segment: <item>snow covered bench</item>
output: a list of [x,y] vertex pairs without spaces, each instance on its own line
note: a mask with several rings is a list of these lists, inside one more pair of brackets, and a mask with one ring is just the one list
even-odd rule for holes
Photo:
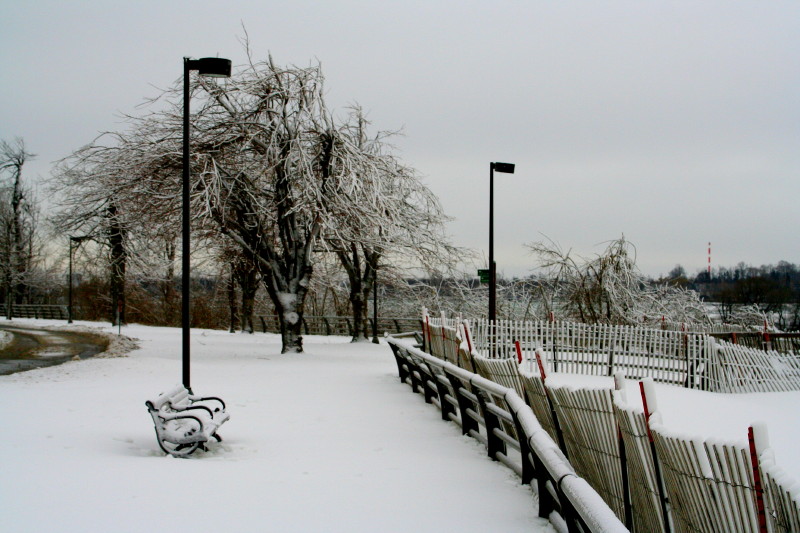
[[165,453],[178,457],[188,456],[198,448],[206,449],[204,443],[213,438],[219,441],[223,440],[217,433],[218,428],[231,417],[225,409],[225,404],[219,397],[202,397],[194,395],[184,385],[178,385],[172,389],[162,393],[154,400],[146,400],[146,405],[153,420],[159,445]]

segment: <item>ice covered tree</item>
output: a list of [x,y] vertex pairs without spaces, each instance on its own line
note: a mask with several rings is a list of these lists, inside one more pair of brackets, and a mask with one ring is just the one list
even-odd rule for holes
[[575,256],[569,251],[565,252],[553,241],[528,244],[529,249],[538,257],[539,265],[544,271],[540,287],[550,309],[557,309],[559,315],[587,323],[636,324],[663,319],[674,322],[705,323],[709,321],[705,309],[696,292],[669,285],[650,285],[636,266],[635,247],[623,237],[609,243],[603,252],[590,259]]
[[124,323],[126,278],[132,262],[140,274],[150,278],[153,267],[164,272],[157,278],[162,279],[163,313],[167,321],[171,320],[174,304],[173,283],[176,236],[179,230],[179,207],[175,205],[177,196],[170,190],[170,184],[178,187],[180,176],[180,162],[179,155],[166,160],[157,153],[156,147],[163,148],[164,139],[157,137],[164,132],[162,128],[149,129],[142,124],[127,132],[107,132],[59,162],[54,169],[49,184],[55,207],[51,220],[60,233],[86,237],[99,244],[108,268],[109,291],[107,312],[113,324],[116,320],[117,305],[121,304],[120,318]]
[[403,269],[403,263],[433,268],[452,264],[458,251],[450,245],[444,231],[444,223],[447,219],[436,197],[420,180],[413,169],[401,163],[391,152],[386,139],[393,134],[384,132],[369,137],[368,123],[361,109],[356,107],[352,111],[342,132],[363,156],[354,169],[368,203],[359,211],[352,211],[348,218],[340,219],[339,224],[326,232],[322,244],[335,252],[348,278],[350,300],[353,319],[353,341],[369,338],[367,313],[371,294],[376,290],[378,271],[382,272],[385,279],[396,278]]
[[11,303],[22,303],[26,282],[32,267],[34,252],[34,236],[37,218],[37,203],[31,190],[23,181],[22,174],[24,164],[35,156],[26,149],[24,141],[18,137],[12,142],[0,141],[0,274],[2,278],[2,288],[7,306],[5,312],[10,313]]
[[416,238],[421,249],[433,240],[429,228],[443,220],[437,201],[409,170],[381,148],[380,136],[366,142],[363,116],[357,111],[339,120],[325,106],[321,67],[280,67],[271,60],[250,64],[222,87],[212,82],[200,81],[208,96],[197,129],[207,133],[200,149],[205,156],[196,188],[202,199],[201,216],[216,223],[224,233],[235,241],[259,268],[263,283],[277,312],[283,339],[283,351],[302,351],[301,329],[304,304],[313,271],[315,250],[328,245],[341,257],[352,286],[350,292],[355,314],[363,318],[365,297],[373,285],[378,260],[388,247]]
[[[363,118],[358,111],[338,118],[326,108],[321,67],[280,67],[271,60],[250,63],[222,82],[199,78],[192,82],[192,174],[191,195],[194,232],[235,243],[246,263],[253,265],[278,315],[285,352],[302,351],[302,317],[317,254],[326,245],[350,253],[357,249],[357,269],[355,299],[363,302],[374,282],[374,267],[390,246],[414,243],[422,255],[445,241],[431,229],[443,220],[437,201],[410,170],[385,151],[379,135],[367,141]],[[180,201],[181,129],[182,90],[177,85],[155,100],[158,109],[143,117],[130,117],[131,129],[106,136],[114,142],[93,144],[75,153],[59,175],[69,192],[66,200],[68,227],[96,226],[95,215],[113,197],[130,235],[175,222]]]

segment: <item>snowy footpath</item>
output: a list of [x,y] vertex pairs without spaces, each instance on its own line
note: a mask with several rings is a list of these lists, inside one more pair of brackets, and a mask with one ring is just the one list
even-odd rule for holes
[[[235,334],[218,331],[192,331],[192,385],[195,393],[221,396],[227,403],[231,418],[219,431],[225,440],[185,460],[165,456],[156,443],[154,427],[143,402],[181,381],[180,329],[129,326],[122,329],[123,335],[137,339],[139,347],[123,357],[98,358],[0,377],[0,432],[0,528],[4,533],[42,531],[53,532],[420,532],[553,531],[548,523],[537,517],[535,496],[511,471],[488,459],[482,446],[461,434],[456,424],[442,422],[438,411],[400,382],[388,345],[352,344],[342,337],[305,337],[306,354],[281,355],[279,336]],[[24,324],[64,326],[63,322],[19,320]]]

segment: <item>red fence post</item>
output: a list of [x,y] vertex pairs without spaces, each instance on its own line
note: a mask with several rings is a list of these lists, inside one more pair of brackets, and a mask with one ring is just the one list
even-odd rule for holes
[[754,486],[754,495],[756,502],[756,506],[758,518],[759,533],[767,533],[767,526],[763,490],[760,475],[758,455],[755,442],[753,426],[748,427],[748,437]]

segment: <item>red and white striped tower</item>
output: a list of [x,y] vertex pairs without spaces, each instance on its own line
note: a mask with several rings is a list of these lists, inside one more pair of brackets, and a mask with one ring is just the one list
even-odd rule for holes
[[708,264],[707,269],[709,278],[710,280],[711,274],[711,242],[709,242],[708,245]]

